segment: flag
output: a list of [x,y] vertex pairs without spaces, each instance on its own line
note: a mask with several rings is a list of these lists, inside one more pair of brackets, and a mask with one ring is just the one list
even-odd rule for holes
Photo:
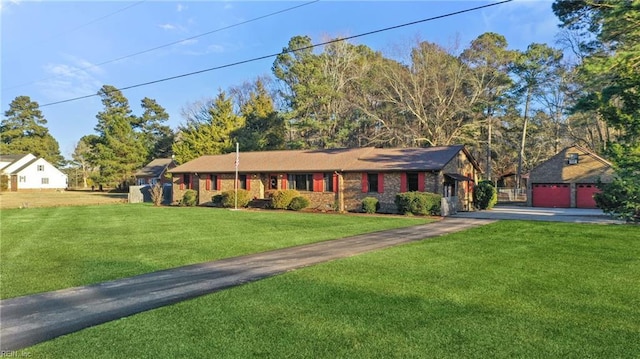
[[237,142],[236,147],[236,154],[235,165],[235,169],[237,170],[239,166],[239,147]]

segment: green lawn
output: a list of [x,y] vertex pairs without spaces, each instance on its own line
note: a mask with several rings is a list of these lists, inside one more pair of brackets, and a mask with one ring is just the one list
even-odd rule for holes
[[504,221],[463,232],[314,266],[97,326],[25,349],[32,357],[69,358],[111,358],[115,357],[158,358],[564,358],[640,358],[640,232],[637,226],[518,222]]
[[389,216],[363,216],[264,211],[232,211],[212,208],[158,207],[142,204],[138,205],[111,205],[76,207],[14,209],[0,210],[0,257],[1,299],[104,281],[179,266],[342,237],[386,229],[428,223],[426,218]]

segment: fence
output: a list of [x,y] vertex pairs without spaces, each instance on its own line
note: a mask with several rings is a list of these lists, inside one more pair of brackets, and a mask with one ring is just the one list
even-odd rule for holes
[[498,202],[527,202],[527,192],[526,188],[521,188],[517,189],[513,187],[498,187]]

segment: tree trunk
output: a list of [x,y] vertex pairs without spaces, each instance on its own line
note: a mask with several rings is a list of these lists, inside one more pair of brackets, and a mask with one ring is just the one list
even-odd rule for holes
[[517,171],[516,176],[516,187],[515,185],[516,190],[519,190],[521,186],[521,180],[524,151],[526,140],[527,129],[528,121],[528,114],[531,97],[531,91],[528,90],[525,103],[523,128],[521,140],[521,144],[518,159]]

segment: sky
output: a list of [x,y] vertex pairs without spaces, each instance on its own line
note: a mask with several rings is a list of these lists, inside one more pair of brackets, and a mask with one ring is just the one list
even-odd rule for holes
[[[446,1],[346,1],[342,0],[270,1],[43,1],[1,0],[0,13],[1,54],[0,95],[3,118],[14,98],[24,95],[39,103],[50,133],[58,141],[62,155],[69,159],[81,136],[95,134],[96,114],[104,108],[97,96],[51,105],[47,104],[95,94],[105,84],[121,88],[279,53],[293,36],[308,35],[315,44],[330,38],[353,36],[497,2],[452,0]],[[355,38],[349,41],[354,44],[363,44],[392,57],[398,47],[411,45],[418,39],[437,43],[449,48],[458,43],[462,49],[484,32],[495,32],[505,36],[511,49],[525,50],[533,42],[554,45],[559,22],[553,14],[550,0],[515,0],[475,11]],[[135,115],[141,115],[140,101],[145,97],[155,99],[170,115],[168,125],[175,129],[185,121],[180,114],[182,108],[196,101],[216,96],[218,92],[271,73],[274,57],[122,91]]]

